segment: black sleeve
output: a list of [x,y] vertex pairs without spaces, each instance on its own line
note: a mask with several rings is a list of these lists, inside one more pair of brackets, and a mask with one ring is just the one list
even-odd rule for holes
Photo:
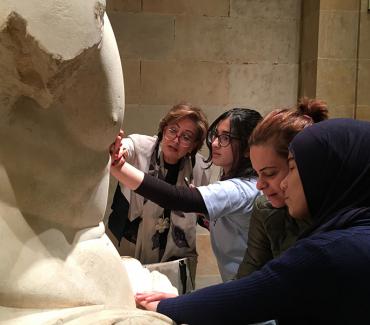
[[160,206],[166,209],[175,210],[186,212],[193,212],[206,214],[208,212],[203,199],[199,191],[195,188],[191,188],[184,186],[178,186],[169,184],[164,181],[150,175],[145,174],[143,181],[135,191],[138,194],[156,203]]

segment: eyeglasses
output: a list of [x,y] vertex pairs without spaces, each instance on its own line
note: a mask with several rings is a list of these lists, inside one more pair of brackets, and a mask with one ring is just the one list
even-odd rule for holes
[[194,143],[194,139],[193,138],[190,134],[185,133],[177,134],[179,133],[179,129],[175,127],[167,127],[164,132],[164,138],[171,141],[176,139],[177,138],[178,138],[179,144],[183,146],[184,147],[189,147]]
[[218,134],[214,132],[215,133],[209,133],[207,139],[210,144],[212,144],[216,139],[217,138],[219,146],[224,147],[228,146],[231,142],[232,139],[238,139],[238,138],[227,133]]

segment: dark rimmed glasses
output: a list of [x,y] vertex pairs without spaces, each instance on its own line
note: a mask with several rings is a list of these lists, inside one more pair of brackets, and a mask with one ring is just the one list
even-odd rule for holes
[[179,134],[179,128],[171,126],[172,127],[169,126],[165,128],[164,133],[164,138],[167,140],[174,140],[177,138],[178,138],[179,144],[183,146],[184,147],[189,147],[194,143],[194,139],[193,136],[185,132]]
[[232,139],[237,139],[239,138],[232,135],[229,133],[224,133],[218,134],[214,132],[213,133],[209,133],[207,139],[210,144],[212,144],[217,138],[218,142],[218,145],[222,147],[224,147],[228,146],[231,142]]

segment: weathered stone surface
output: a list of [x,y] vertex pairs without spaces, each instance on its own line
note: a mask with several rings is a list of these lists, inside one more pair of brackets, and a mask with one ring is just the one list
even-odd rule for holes
[[358,11],[359,7],[359,1],[357,0],[320,0],[320,9],[323,10],[337,10],[335,11],[341,10],[354,11]]
[[[342,60],[320,59],[318,61],[317,84],[317,92],[316,94],[318,98],[325,99],[330,105],[330,111],[334,113],[335,108],[339,110],[336,114],[349,114],[353,108],[355,100],[356,76],[356,60]],[[350,117],[353,115],[345,115],[344,116]]]
[[11,325],[27,325],[31,324],[46,325],[54,324],[73,325],[80,325],[102,324],[106,325],[110,324],[121,325],[166,325],[174,324],[162,314],[137,309],[132,310],[114,309],[101,305],[88,306],[50,310],[43,309],[38,310],[6,308],[0,307],[0,320],[2,324]]
[[[318,97],[326,100],[329,104],[331,117],[355,117],[355,105],[362,105],[369,100],[366,83],[368,83],[369,67],[360,63],[357,68],[358,54],[360,58],[369,56],[368,44],[370,40],[368,24],[369,20],[367,12],[364,8],[365,3],[361,2],[363,14],[359,17],[359,1],[324,0],[320,2],[320,11],[316,6],[308,8],[314,2],[305,2],[303,8],[303,28],[301,57],[302,57],[300,90],[300,94]],[[315,47],[315,26],[319,28],[318,43]],[[310,26],[309,22],[320,17],[319,23]],[[360,17],[360,37],[358,38],[359,19]],[[315,60],[315,51],[318,62],[316,67]],[[358,79],[356,79],[357,69],[358,67]],[[306,12],[313,13],[307,16]]]
[[[231,69],[230,82],[230,101],[238,105],[254,107],[265,113],[274,108],[282,106],[286,107],[291,106],[296,103],[297,98],[298,78],[298,64],[284,64],[258,63],[260,64],[233,65]],[[261,97],[262,92],[265,96]]]
[[366,11],[367,12],[361,13],[360,23],[361,21],[360,30],[360,35],[359,54],[359,58],[362,59],[370,59],[370,14]]
[[123,123],[123,127],[126,134],[138,133],[138,128],[142,134],[153,135],[157,134],[158,130],[158,126],[161,119],[176,102],[166,105],[155,105],[145,104],[141,105],[135,104],[130,104],[126,105],[125,110],[125,118]]
[[265,18],[284,18],[282,19],[290,18],[295,19],[300,16],[301,4],[301,0],[277,0],[273,1],[269,0],[231,0],[231,5],[230,16],[240,16],[244,17],[248,16],[258,18],[262,17]]
[[120,58],[111,26],[105,12],[105,0],[26,1],[2,0],[0,5],[0,233],[0,324],[54,324],[62,322],[74,324],[109,323],[113,322],[142,324],[170,324],[171,320],[161,315],[148,314],[136,308],[133,292],[128,275],[115,248],[106,235],[102,220],[107,201],[110,159],[107,151],[118,130],[124,111],[124,90]]
[[162,1],[154,0],[143,0],[143,10],[146,12],[160,13],[181,15],[198,16],[229,16],[229,0],[160,0]]
[[319,26],[319,10],[315,11],[303,11],[303,17],[301,33],[301,50],[300,48],[301,56],[301,62],[305,62],[315,60],[317,59],[318,50]]
[[370,105],[365,105],[363,106],[359,105],[358,107],[357,105],[356,115],[356,119],[364,120],[369,121],[370,121]]
[[370,104],[370,59],[366,60],[361,60],[359,61],[358,72],[358,96],[357,101],[358,105],[363,106],[369,106]]
[[209,62],[175,61],[142,61],[141,75],[142,85],[142,104],[154,104],[158,105],[164,103],[172,106],[175,103],[185,100],[202,105],[202,103],[215,104],[223,105],[228,102],[229,83],[228,79],[229,69],[229,65]]
[[349,11],[321,11],[320,14],[319,48],[318,53],[318,58],[332,58],[351,59],[355,58],[357,54],[358,24],[358,13]]
[[307,61],[303,63],[301,63],[300,70],[300,84],[299,97],[305,96],[311,98],[316,98],[317,82],[317,60],[313,60],[311,61]]
[[[209,123],[211,123],[220,115],[229,109],[237,106],[232,103],[228,103],[227,105],[210,105],[202,104],[201,107],[205,113],[208,119]],[[205,144],[204,147],[203,153],[204,155],[208,155],[208,150]],[[214,180],[218,180],[217,176]]]
[[369,8],[368,0],[360,0],[361,2],[361,12],[367,12]]
[[228,30],[230,40],[225,46],[227,50],[229,60],[240,63],[260,61],[267,61],[281,63],[298,63],[299,53],[299,21],[294,19],[290,20],[282,19],[258,19],[250,18],[242,19],[233,20],[230,31]]
[[335,104],[330,101],[327,101],[329,109],[330,118],[341,118],[345,117],[348,118],[354,118],[355,106],[354,104],[345,104],[343,105],[339,104]]
[[180,60],[189,59],[200,61],[208,61],[225,62],[232,59],[228,57],[228,42],[230,35],[229,30],[232,24],[230,18],[186,17],[176,17],[175,51],[175,58]]
[[140,12],[141,10],[141,0],[107,0],[107,9],[108,17],[111,12],[118,12],[116,11],[123,12]]
[[125,100],[126,104],[133,104],[140,103],[141,95],[140,75],[141,71],[140,68],[142,63],[138,60],[130,60],[128,59],[123,61],[123,75],[125,82]]
[[302,1],[302,15],[305,17],[313,15],[313,14],[318,16],[318,13],[320,9],[320,0],[312,0],[308,1]]
[[222,281],[219,272],[217,262],[212,250],[210,243],[210,239],[209,232],[203,228],[198,225],[197,234],[197,251],[199,252],[196,282],[196,289],[212,284],[221,283]]
[[176,58],[202,60],[233,63],[239,63],[261,61],[269,61],[287,63],[297,63],[299,50],[299,23],[295,20],[279,20],[257,19],[251,18],[241,19],[220,18],[178,17],[176,20],[176,33],[175,37],[176,49]]
[[169,57],[172,52],[174,44],[174,17],[168,16],[122,13],[112,12],[109,16],[112,24],[119,49],[121,53],[121,57],[125,59],[164,59]]

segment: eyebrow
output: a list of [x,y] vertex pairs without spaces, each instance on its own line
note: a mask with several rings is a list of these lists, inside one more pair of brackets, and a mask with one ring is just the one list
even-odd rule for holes
[[296,160],[292,157],[288,157],[287,162],[290,163],[288,162],[293,161]]
[[274,166],[267,166],[263,168],[258,171],[261,172],[267,169],[276,169],[276,167]]
[[217,135],[224,134],[232,135],[231,134],[231,132],[229,131],[225,131],[227,130],[221,131],[219,134],[219,130],[216,128],[215,127],[214,131]]
[[[192,135],[196,134],[192,131],[187,129],[186,129],[184,130],[183,131],[183,132],[187,132],[191,134]],[[174,123],[174,124],[177,128],[181,129],[180,125],[178,123]]]

